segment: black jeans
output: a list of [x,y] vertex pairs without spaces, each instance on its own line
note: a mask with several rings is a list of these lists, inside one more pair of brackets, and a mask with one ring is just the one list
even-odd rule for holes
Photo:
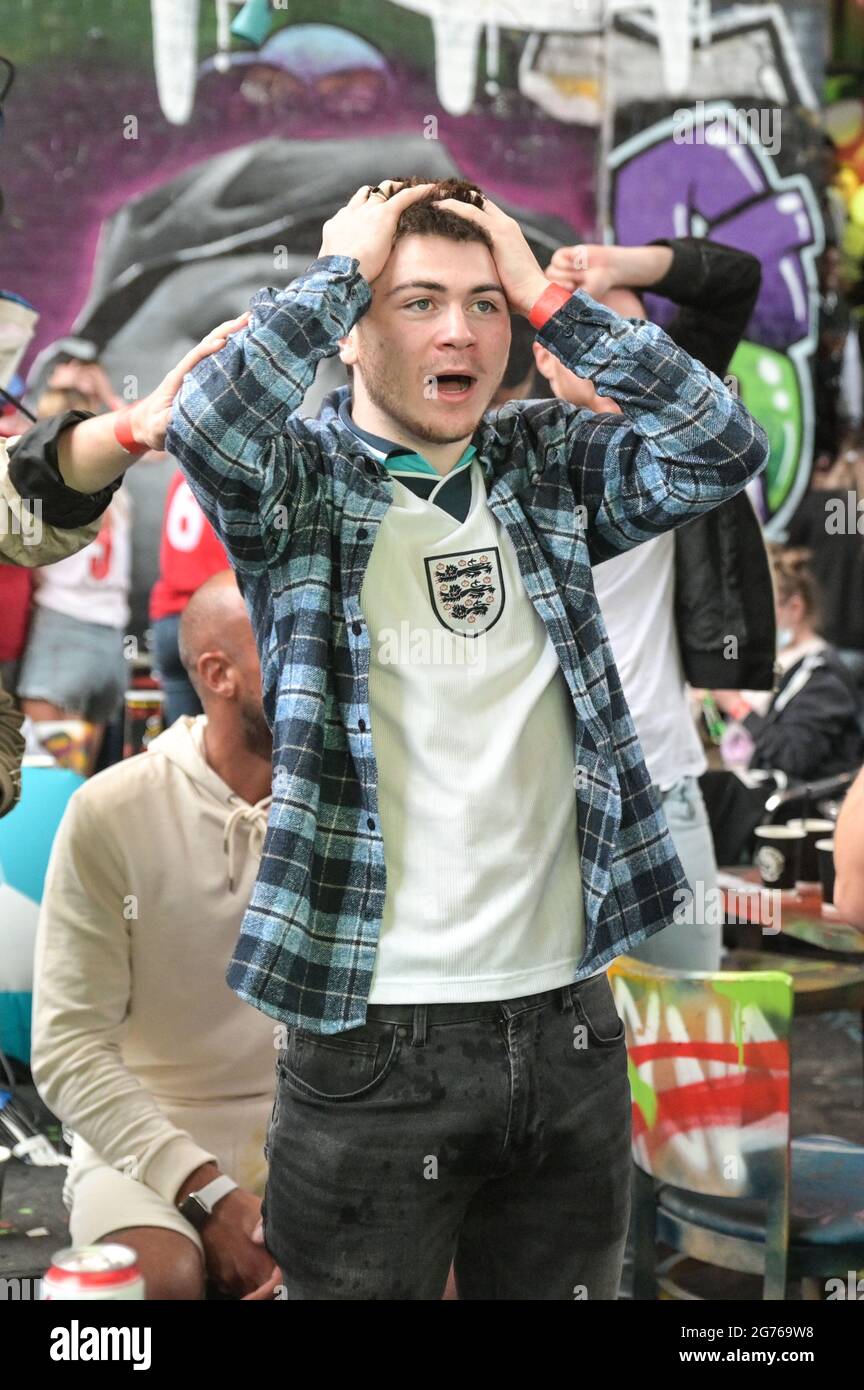
[[287,1300],[441,1299],[452,1260],[460,1299],[616,1299],[629,1220],[631,1104],[624,1033],[606,974],[540,994],[498,1002],[415,1005],[370,1005],[364,1026],[327,1037],[293,1028],[277,1061],[277,1089],[266,1145],[270,1168],[264,1206],[265,1244],[282,1269]]

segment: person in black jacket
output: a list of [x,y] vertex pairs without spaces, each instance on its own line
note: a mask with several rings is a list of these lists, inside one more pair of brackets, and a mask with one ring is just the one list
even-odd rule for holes
[[[689,709],[685,682],[701,687],[749,685],[753,690],[770,689],[773,683],[774,622],[771,577],[759,524],[748,497],[743,493],[710,515],[595,567],[594,582],[619,674],[651,776],[693,893],[693,903],[682,905],[681,919],[634,950],[632,955],[662,967],[700,971],[719,969],[722,939],[713,839],[698,779],[707,764]],[[581,287],[625,317],[645,319],[645,307],[634,291],[650,290],[676,303],[680,309],[666,330],[672,339],[722,379],[750,317],[762,282],[759,262],[750,254],[699,238],[683,237],[638,247],[588,246],[559,248],[546,274],[571,289]],[[535,345],[537,365],[558,396],[597,412],[618,411],[617,402],[597,395],[591,382],[565,369],[556,357]]]
[[791,782],[802,782],[857,769],[864,753],[861,698],[849,673],[832,646],[818,633],[821,625],[819,595],[810,565],[810,551],[772,548],[778,631],[778,665],[782,673],[778,689],[767,703],[751,693],[714,692],[719,709],[742,725],[753,741],[750,768],[782,771]]

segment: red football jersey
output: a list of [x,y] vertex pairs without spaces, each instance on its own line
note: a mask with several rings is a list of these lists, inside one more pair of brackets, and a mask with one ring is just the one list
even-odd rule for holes
[[14,661],[20,657],[24,647],[29,621],[31,594],[33,582],[32,571],[28,568],[0,563],[0,613],[2,617],[0,624],[0,661]]
[[150,619],[155,620],[182,612],[192,594],[211,576],[230,567],[225,550],[203,513],[181,471],[178,469],[170,484],[164,511],[160,551],[160,574],[150,594]]

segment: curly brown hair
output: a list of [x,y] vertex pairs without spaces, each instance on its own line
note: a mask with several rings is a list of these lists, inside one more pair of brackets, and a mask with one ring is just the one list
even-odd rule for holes
[[[436,200],[451,198],[482,209],[484,196],[481,189],[475,184],[456,178],[435,181],[428,194],[412,204],[401,213],[394,236],[394,242],[407,235],[437,235],[457,241],[479,241],[492,251],[492,240],[486,229],[450,210],[434,206]],[[403,186],[414,187],[431,181],[425,177],[413,175],[395,181]]]

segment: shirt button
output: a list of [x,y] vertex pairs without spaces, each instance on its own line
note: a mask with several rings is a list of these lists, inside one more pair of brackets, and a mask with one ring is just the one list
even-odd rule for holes
[[374,819],[370,818],[367,821],[367,826],[370,830],[374,830],[376,827],[376,823]]
[[362,626],[360,622],[356,621],[352,623],[352,631],[354,635],[360,635],[362,631]]
[[364,528],[359,528],[357,532],[357,539],[362,540],[366,538],[368,534],[367,530]]
[[535,471],[530,476],[530,481],[533,486],[539,484],[541,476],[540,473]]
[[358,721],[358,728],[360,732],[365,732],[367,726],[365,721],[361,717]]

